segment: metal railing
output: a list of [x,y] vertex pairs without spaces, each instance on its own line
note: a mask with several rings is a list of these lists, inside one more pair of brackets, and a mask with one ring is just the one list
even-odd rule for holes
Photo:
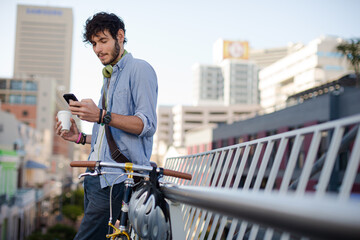
[[359,213],[360,200],[350,200],[356,178],[359,183],[360,139],[360,114],[350,117],[235,145],[198,154],[172,158],[167,159],[165,167],[171,169],[188,172],[194,176],[190,183],[173,178],[166,180],[182,185],[181,187],[163,187],[166,197],[182,204],[182,217],[186,239],[288,239],[301,236],[328,239],[345,239],[360,238],[360,217]]

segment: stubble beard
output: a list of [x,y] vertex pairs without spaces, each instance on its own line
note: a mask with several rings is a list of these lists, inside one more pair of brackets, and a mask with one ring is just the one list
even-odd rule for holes
[[107,65],[113,63],[118,57],[120,53],[120,51],[121,49],[119,44],[116,40],[114,46],[112,53],[111,51],[111,57],[112,57],[110,61],[103,63],[103,65]]

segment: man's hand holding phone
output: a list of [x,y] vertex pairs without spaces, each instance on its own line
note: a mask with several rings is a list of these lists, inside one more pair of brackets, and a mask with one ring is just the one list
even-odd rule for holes
[[99,118],[99,113],[100,113],[99,109],[92,99],[84,99],[79,102],[80,101],[70,101],[69,108],[73,115],[76,115],[82,120],[90,122],[98,122]]
[[93,101],[92,99],[84,99],[80,101],[78,101],[78,100],[74,94],[70,93],[63,95],[64,99],[66,100],[69,105],[69,108],[73,115],[77,115],[81,120],[84,120],[90,122],[98,122],[99,118],[100,110],[97,106]]

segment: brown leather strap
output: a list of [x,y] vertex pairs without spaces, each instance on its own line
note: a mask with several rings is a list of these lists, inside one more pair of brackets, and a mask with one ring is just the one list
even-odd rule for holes
[[[105,133],[110,150],[112,159],[119,163],[131,162],[121,153],[121,152],[116,144],[111,132],[110,127],[107,125],[105,125]],[[106,111],[105,100],[104,92],[103,90],[102,101],[102,106]]]
[[112,159],[114,159],[116,162],[121,163],[130,162],[120,151],[116,144],[114,140],[110,129],[108,125],[105,125],[105,133],[110,150]]

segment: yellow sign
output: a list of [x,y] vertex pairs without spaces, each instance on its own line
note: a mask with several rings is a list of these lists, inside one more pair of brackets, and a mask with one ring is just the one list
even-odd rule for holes
[[224,41],[223,44],[223,59],[248,59],[249,57],[249,47],[248,42],[234,41]]

